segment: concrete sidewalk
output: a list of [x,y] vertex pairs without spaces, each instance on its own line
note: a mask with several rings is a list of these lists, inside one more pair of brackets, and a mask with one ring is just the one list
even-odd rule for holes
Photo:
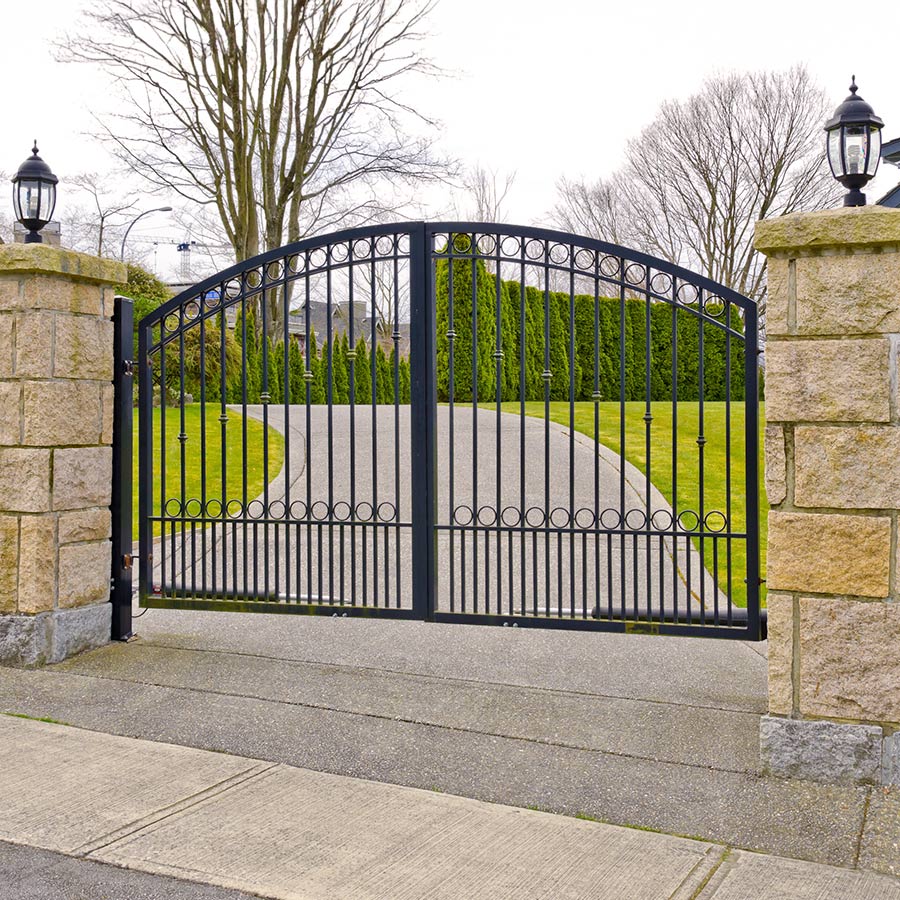
[[707,842],[615,826],[167,744],[115,736],[26,719],[0,715],[0,840],[156,875],[174,877],[275,898],[554,898],[609,898],[613,900],[735,900],[760,897],[829,900],[900,900],[900,881],[892,877],[750,853]]

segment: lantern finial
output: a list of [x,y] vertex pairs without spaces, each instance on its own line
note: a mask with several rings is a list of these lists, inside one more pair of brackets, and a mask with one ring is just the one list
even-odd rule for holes
[[855,80],[855,74],[851,76],[851,84],[849,89],[851,94],[855,95],[858,89]]

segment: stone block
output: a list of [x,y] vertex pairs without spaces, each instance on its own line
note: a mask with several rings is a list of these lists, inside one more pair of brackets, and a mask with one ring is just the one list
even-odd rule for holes
[[0,511],[11,512],[41,512],[50,510],[51,451],[47,449],[21,448],[0,448]]
[[851,509],[879,509],[900,508],[900,467],[896,464],[900,456],[900,427],[887,425],[824,426],[796,426],[794,433],[795,487],[794,500],[795,506]]
[[62,448],[54,451],[53,502],[53,510],[70,510],[109,505],[111,500],[112,464],[112,451],[110,447]]
[[837,422],[890,422],[890,342],[886,339],[863,340],[770,341],[766,351],[766,417],[768,422],[828,421]]
[[15,445],[20,443],[20,412],[21,384],[16,381],[0,381],[0,445]]
[[774,258],[767,261],[766,333],[769,338],[787,335],[789,331],[789,309],[794,301],[795,288],[793,267],[788,259]]
[[884,517],[784,512],[772,510],[768,517],[768,542],[767,581],[769,590],[853,595],[880,598],[888,597],[891,550],[891,519]]
[[0,272],[20,278],[27,273],[62,276],[66,279],[72,279],[103,284],[124,284],[127,279],[127,269],[124,263],[66,249],[51,247],[47,244],[24,244],[13,243],[0,245]]
[[101,386],[101,424],[100,443],[106,445],[111,445],[113,441],[114,407],[114,386],[111,384]]
[[109,596],[111,571],[111,543],[107,540],[96,542],[63,545],[59,549],[59,608],[68,608],[87,605],[108,600]]
[[58,276],[35,275],[24,280],[23,305],[29,309],[44,309],[83,314],[91,316],[101,316],[103,312],[101,288],[98,284],[78,281]]
[[12,314],[0,312],[0,378],[11,377],[14,373],[14,318]]
[[78,653],[98,648],[109,642],[111,630],[111,603],[102,603],[97,605],[65,610],[55,610],[33,616],[21,615],[0,616],[0,665],[30,668],[46,664],[59,662]]
[[900,723],[900,603],[847,601],[800,597],[800,655],[799,708],[802,715],[896,723]]
[[53,447],[75,444],[98,444],[100,436],[100,385],[91,382],[65,381],[43,382],[28,382],[24,386],[23,418],[24,424],[24,445]]
[[881,248],[900,245],[900,211],[873,204],[860,207],[843,207],[813,212],[801,212],[770,218],[756,223],[754,245],[763,254],[790,254],[797,251],[814,252],[830,248]]
[[19,516],[0,515],[0,613],[8,613],[15,612],[17,608],[18,571],[19,543]]
[[33,614],[55,608],[56,602],[57,549],[56,536],[56,517],[51,515],[23,516],[20,523],[18,590],[18,613]]
[[56,321],[54,365],[53,374],[57,377],[113,381],[113,323],[104,319],[82,316],[58,316]]
[[882,784],[894,787],[900,787],[900,732],[896,732],[884,738],[882,756]]
[[798,335],[840,335],[897,333],[900,326],[900,252],[876,254],[856,253],[849,255],[832,255],[796,259],[796,329]]
[[765,716],[760,719],[760,756],[761,768],[766,774],[825,782],[839,782],[860,784],[877,784],[881,780],[882,729],[876,726],[790,719]]
[[782,503],[786,496],[786,458],[784,432],[782,426],[772,425],[766,425],[764,437],[765,461],[765,482],[768,501],[771,506],[776,506]]
[[80,542],[105,540],[110,537],[111,527],[111,517],[109,508],[99,507],[62,513],[59,517],[59,525],[58,540],[61,545]]
[[793,629],[794,621],[793,608],[794,604],[792,595],[769,591],[767,595],[768,629],[768,706],[770,714],[789,715],[793,708]]
[[54,315],[37,312],[28,312],[15,317],[15,365],[14,374],[18,377],[33,377],[42,378],[49,377],[52,373],[54,320]]
[[22,302],[22,293],[23,293],[21,280],[17,277],[11,277],[7,276],[0,276],[0,310],[11,310],[21,308]]

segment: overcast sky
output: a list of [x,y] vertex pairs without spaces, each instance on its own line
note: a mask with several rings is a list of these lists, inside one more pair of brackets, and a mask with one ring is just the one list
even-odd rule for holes
[[[782,69],[804,62],[836,104],[846,96],[851,74],[856,73],[860,93],[885,121],[885,139],[900,136],[900,96],[896,56],[890,49],[900,18],[897,4],[881,0],[863,5],[766,0],[732,5],[713,0],[679,3],[638,0],[615,3],[580,0],[440,0],[431,19],[427,50],[434,61],[451,73],[446,79],[408,85],[405,98],[442,122],[438,149],[467,163],[518,174],[507,203],[509,222],[539,223],[554,200],[554,184],[560,176],[608,177],[619,165],[628,142],[637,138],[664,99],[688,97],[711,74],[727,70]],[[114,89],[98,71],[55,62],[50,42],[66,30],[73,30],[86,0],[43,0],[38,4],[3,2],[5,40],[0,60],[0,83],[4,84],[5,126],[0,132],[0,169],[14,173],[37,136],[43,157],[61,178],[60,203],[65,203],[65,175],[83,171],[102,171],[111,164],[104,147],[89,135],[93,115],[109,111]],[[165,214],[147,218],[132,234],[158,237],[164,246],[181,237]],[[900,180],[899,169],[884,166],[868,193],[871,202]],[[160,252],[158,267],[167,275],[178,256],[172,247]],[[159,200],[148,198],[137,209],[161,205]]]

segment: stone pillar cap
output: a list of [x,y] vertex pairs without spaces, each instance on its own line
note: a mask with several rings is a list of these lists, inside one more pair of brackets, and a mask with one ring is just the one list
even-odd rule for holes
[[123,263],[45,244],[23,244],[14,243],[0,245],[0,273],[60,275],[75,279],[97,283],[124,284],[127,280],[127,268]]
[[754,245],[756,249],[767,255],[783,254],[792,251],[814,251],[819,249],[900,246],[900,210],[876,205],[857,207],[844,207],[813,212],[800,212],[763,220],[756,222]]

